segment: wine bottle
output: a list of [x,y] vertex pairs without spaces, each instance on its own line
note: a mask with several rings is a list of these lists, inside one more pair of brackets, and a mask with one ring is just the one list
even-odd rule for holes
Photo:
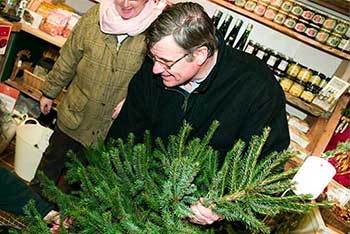
[[233,47],[235,40],[236,39],[240,29],[243,23],[244,22],[240,19],[237,19],[233,28],[226,39],[226,44],[232,47]]
[[248,24],[248,25],[245,30],[243,34],[239,40],[238,41],[234,48],[239,50],[243,50],[247,41],[248,38],[253,28],[253,25],[252,24]]
[[219,10],[215,10],[214,15],[212,17],[212,21],[215,27],[217,28],[219,22],[223,14],[224,13]]
[[225,39],[225,36],[229,27],[231,23],[233,18],[232,16],[228,14],[225,18],[224,21],[220,27],[219,30],[222,34],[224,37]]

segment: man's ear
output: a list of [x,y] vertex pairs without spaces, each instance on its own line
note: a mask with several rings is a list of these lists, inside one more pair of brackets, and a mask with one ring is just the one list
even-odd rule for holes
[[202,65],[207,59],[209,55],[209,51],[207,47],[206,46],[202,46],[198,48],[193,52],[193,54],[198,65]]

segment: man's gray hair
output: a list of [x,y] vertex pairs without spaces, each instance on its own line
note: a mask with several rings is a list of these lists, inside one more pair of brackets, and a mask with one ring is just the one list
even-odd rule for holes
[[209,51],[209,56],[213,55],[218,46],[218,42],[215,33],[215,27],[213,24],[211,19],[200,4],[190,2],[180,2],[182,3],[177,3],[164,10],[162,14],[150,25],[146,32],[146,40],[148,51],[159,41],[166,36],[172,35],[176,43],[185,50],[191,53],[197,48],[201,46],[206,46]]

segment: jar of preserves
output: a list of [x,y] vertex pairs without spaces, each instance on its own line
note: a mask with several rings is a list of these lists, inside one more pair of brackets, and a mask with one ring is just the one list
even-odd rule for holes
[[288,15],[288,16],[284,23],[282,24],[285,26],[290,29],[294,29],[295,26],[297,22],[297,17],[296,17],[292,15]]
[[312,85],[308,85],[310,84],[306,85],[305,89],[300,96],[301,99],[308,103],[312,103],[312,102],[318,93],[318,88]]
[[315,39],[317,39],[315,40],[321,43],[326,43],[326,41],[327,41],[330,34],[330,31],[326,29],[322,28],[318,31],[318,32]]
[[315,71],[313,71],[313,75],[311,77],[309,81],[309,83],[317,87],[319,87],[319,86],[321,82],[321,80],[326,78],[325,75],[319,72]]
[[308,24],[310,25],[306,28],[305,33],[308,37],[313,38],[315,38],[320,29],[320,27],[314,24]]
[[310,69],[304,66],[301,66],[301,68],[298,74],[297,75],[297,79],[301,81],[306,84],[311,78],[313,73],[312,72]]
[[294,5],[294,2],[289,0],[285,0],[285,2],[284,0],[281,6],[281,10],[285,11],[286,12],[290,12],[292,9]]
[[283,0],[271,0],[270,5],[278,9],[279,8],[280,8],[283,2]]
[[349,24],[347,22],[343,21],[338,21],[338,22],[335,27],[334,30],[334,32],[341,35],[345,34],[345,33],[348,29],[349,28]]
[[291,87],[292,86],[294,82],[292,78],[288,76],[285,76],[280,79],[280,84],[282,88],[285,92],[288,92]]
[[258,2],[254,10],[254,13],[260,16],[263,16],[266,10],[268,4],[262,1],[258,1]]
[[290,88],[288,92],[292,95],[296,97],[299,97],[302,93],[304,91],[305,87],[303,82],[299,80],[296,80],[292,85]]
[[299,33],[304,33],[308,25],[307,21],[303,20],[304,19],[299,19],[295,25],[294,30],[298,32]]
[[311,21],[313,22],[311,23],[318,25],[318,26],[322,26],[322,25],[324,22],[326,18],[324,15],[318,12],[315,12],[314,16],[313,16]]
[[264,14],[264,18],[271,20],[273,20],[276,15],[278,11],[278,9],[270,5],[271,6],[268,6]]
[[331,79],[332,78],[328,77],[324,76],[325,77],[321,77],[321,81],[318,88],[318,92],[320,92],[328,83]]
[[257,45],[254,41],[250,40],[249,41],[244,51],[247,53],[255,55],[257,50]]
[[314,14],[314,11],[309,8],[305,9],[304,8],[303,14],[302,12],[301,18],[305,19],[303,20],[311,21],[313,16],[314,16],[315,12]]
[[240,7],[244,7],[246,3],[246,0],[235,0],[234,3],[235,5]]
[[330,31],[332,31],[335,27],[337,23],[337,20],[335,18],[328,16],[322,25],[322,28],[324,28]]
[[326,40],[326,44],[332,47],[337,47],[341,40],[341,35],[335,33],[331,33],[327,41]]
[[292,77],[297,77],[298,74],[301,69],[301,65],[300,64],[296,62],[293,62],[288,65],[287,74]]
[[279,10],[276,15],[274,19],[272,20],[276,23],[282,25],[285,21],[287,17],[288,14],[285,11]]
[[249,11],[254,11],[255,8],[257,4],[257,0],[247,0],[244,6],[244,10],[245,9]]
[[291,10],[290,13],[297,17],[300,17],[302,14],[304,10],[304,6],[302,4],[298,3],[296,3]]

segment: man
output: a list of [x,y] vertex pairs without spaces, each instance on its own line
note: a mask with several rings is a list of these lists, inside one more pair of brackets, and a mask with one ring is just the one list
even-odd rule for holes
[[[146,40],[150,59],[146,60],[129,85],[127,98],[119,116],[110,129],[107,138],[121,138],[125,139],[130,132],[134,133],[137,139],[142,138],[144,131],[149,128],[153,137],[160,137],[166,142],[168,136],[177,133],[185,120],[191,124],[193,128],[190,137],[203,137],[214,120],[218,120],[220,125],[211,141],[212,147],[219,151],[221,163],[227,151],[231,149],[234,142],[240,139],[248,143],[252,135],[261,135],[263,128],[270,126],[271,132],[263,151],[262,156],[274,151],[281,151],[287,148],[289,144],[289,136],[285,110],[285,98],[282,90],[267,66],[255,57],[233,49],[226,46],[222,37],[216,33],[210,18],[199,4],[187,2],[175,4],[160,15],[151,25],[146,33]],[[191,207],[196,215],[190,221],[201,224],[210,224],[219,218],[199,203]]]

